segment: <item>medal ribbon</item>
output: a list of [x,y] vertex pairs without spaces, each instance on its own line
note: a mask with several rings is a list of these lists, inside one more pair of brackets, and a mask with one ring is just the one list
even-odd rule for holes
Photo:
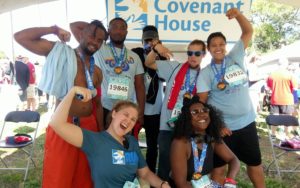
[[185,85],[184,83],[185,88],[188,93],[192,94],[195,86],[196,86],[196,81],[200,71],[199,72],[200,68],[197,72],[197,75],[196,76],[192,83],[190,83],[190,69],[189,67],[186,74]]
[[90,65],[90,69],[89,71],[85,63],[84,64],[85,60],[85,59],[82,53],[81,54],[79,50],[76,50],[76,51],[78,54],[80,58],[82,63],[83,63],[85,69],[85,73],[87,84],[88,89],[92,90],[93,91],[95,89],[93,83],[92,78],[93,76],[95,63],[94,58],[92,55],[90,58],[90,62],[89,60]]
[[115,63],[114,67],[123,67],[120,65],[124,65],[122,64],[124,63],[126,58],[124,57],[127,57],[126,49],[124,45],[121,50],[120,56],[118,56],[115,48],[112,44],[113,43],[109,43],[110,48],[112,53],[114,57]]
[[204,161],[206,156],[207,146],[209,146],[205,143],[203,143],[203,145],[201,155],[199,160],[199,155],[197,145],[194,139],[195,138],[191,138],[192,149],[193,151],[194,167],[194,171],[196,172],[200,172],[201,174],[203,167]]
[[216,78],[218,82],[222,82],[225,74],[226,65],[225,62],[225,57],[221,65],[221,71],[219,72],[216,66],[216,64],[214,60],[212,58],[211,62],[211,66],[215,74],[215,78]]

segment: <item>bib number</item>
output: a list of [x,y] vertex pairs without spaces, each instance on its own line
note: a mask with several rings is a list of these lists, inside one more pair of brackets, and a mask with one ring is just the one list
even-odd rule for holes
[[226,69],[226,74],[225,72],[224,78],[229,85],[232,86],[236,86],[245,84],[247,81],[248,80],[247,77],[246,73],[237,65],[232,65]]
[[125,77],[111,77],[109,80],[108,89],[107,93],[109,98],[114,99],[120,100],[124,100],[128,99],[129,85],[129,78]]
[[203,176],[198,180],[191,180],[192,186],[194,188],[212,188],[212,186],[211,181],[207,175],[204,176]]

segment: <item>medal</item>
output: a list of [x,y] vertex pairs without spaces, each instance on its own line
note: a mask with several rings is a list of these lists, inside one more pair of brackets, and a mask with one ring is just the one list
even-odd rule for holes
[[226,88],[226,84],[222,81],[217,84],[217,88],[220,90],[224,90]]
[[191,99],[192,98],[190,93],[188,92],[187,91],[184,95],[184,99],[185,98]]
[[196,172],[192,175],[192,179],[195,180],[199,180],[202,176],[200,172]]
[[114,72],[117,74],[121,74],[122,72],[122,67],[118,66],[114,68]]

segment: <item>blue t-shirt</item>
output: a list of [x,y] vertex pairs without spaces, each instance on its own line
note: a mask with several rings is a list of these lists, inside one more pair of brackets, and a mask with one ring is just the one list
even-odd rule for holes
[[123,187],[126,181],[133,181],[136,176],[137,170],[146,166],[146,163],[139,148],[137,140],[132,136],[126,136],[130,148],[126,149],[106,131],[98,132],[92,132],[82,128],[83,134],[83,144],[81,148],[86,155],[91,169],[91,173],[95,188],[118,188]]
[[[125,58],[126,58],[125,62],[122,66],[122,73],[118,74],[114,72],[114,68],[116,67],[116,63],[111,49],[109,45],[103,44],[99,50],[94,54],[95,64],[99,66],[102,71],[103,77],[101,88],[102,92],[101,101],[104,108],[111,110],[113,106],[117,101],[122,100],[129,100],[133,102],[137,102],[136,101],[135,85],[134,84],[136,75],[144,74],[143,66],[141,61],[137,54],[126,48]],[[112,98],[108,91],[115,94],[116,96],[122,93],[125,97],[121,99]],[[117,55],[120,56],[121,52],[121,48],[115,48]],[[127,95],[124,94],[127,93]]]
[[[205,92],[209,92],[208,100],[208,104],[210,104],[222,111],[225,123],[227,127],[231,130],[238,130],[248,125],[254,121],[256,116],[253,107],[249,93],[249,88],[247,80],[244,81],[236,85],[229,85],[227,84],[225,89],[221,90],[217,88],[218,80],[216,79],[215,72],[216,72],[213,66],[210,64],[200,72],[197,82],[197,93]],[[244,60],[244,56],[245,54],[243,41],[239,40],[235,45],[230,52],[225,58],[225,75],[234,67],[238,67],[245,73],[247,72],[245,67]],[[221,64],[216,64],[217,71],[221,73]]]

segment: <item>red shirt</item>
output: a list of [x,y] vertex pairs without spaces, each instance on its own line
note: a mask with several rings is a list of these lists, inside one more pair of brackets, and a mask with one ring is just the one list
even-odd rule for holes
[[295,78],[286,70],[280,70],[274,72],[268,77],[267,82],[267,86],[271,89],[272,93],[271,98],[271,104],[274,105],[294,105],[293,90],[297,88],[297,82]]
[[28,61],[27,65],[29,69],[29,76],[30,74],[29,79],[29,84],[35,84],[35,68],[33,64],[29,62]]

